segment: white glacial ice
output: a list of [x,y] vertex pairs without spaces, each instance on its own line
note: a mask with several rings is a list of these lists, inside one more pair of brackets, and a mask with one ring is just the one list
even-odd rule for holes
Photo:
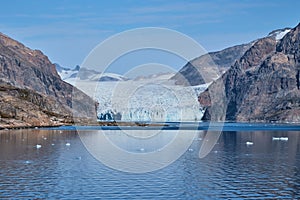
[[136,121],[168,122],[175,121],[197,121],[202,118],[203,112],[197,100],[198,94],[206,89],[207,85],[188,87],[178,86],[171,84],[167,84],[158,80],[154,81],[146,80],[134,81],[119,82],[102,82],[97,85],[97,89],[95,93],[94,98],[98,100],[99,104],[98,113],[98,117],[102,120],[107,120]]

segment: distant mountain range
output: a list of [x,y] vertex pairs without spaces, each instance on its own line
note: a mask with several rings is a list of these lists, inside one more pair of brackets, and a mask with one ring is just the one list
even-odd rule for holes
[[58,64],[55,64],[56,68],[57,71],[62,80],[66,81],[67,82],[72,83],[74,82],[76,78],[81,80],[88,81],[126,81],[130,79],[128,78],[118,74],[112,73],[107,73],[97,72],[99,71],[84,68],[80,68],[80,66],[78,65],[73,69],[62,67]]
[[215,115],[218,113],[212,113],[211,108],[211,95],[215,96],[222,92],[219,86],[223,82],[225,88],[226,100],[226,120],[235,121],[277,122],[300,122],[300,30],[300,23],[295,28],[291,29],[287,28],[271,32],[269,36],[258,40],[233,64],[231,68],[227,71],[217,80],[212,83],[206,91],[199,96],[199,101],[206,109],[203,120],[212,120],[212,114]]

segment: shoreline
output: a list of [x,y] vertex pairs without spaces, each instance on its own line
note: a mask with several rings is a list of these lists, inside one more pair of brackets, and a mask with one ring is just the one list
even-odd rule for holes
[[0,126],[0,131],[7,130],[14,130],[37,129],[41,129],[65,127],[76,127],[76,126],[84,128],[85,127],[89,129],[93,127],[97,128],[106,129],[130,129],[134,128],[139,129],[150,129],[148,130],[155,129],[178,130],[180,129],[185,130],[208,130],[237,131],[241,129],[256,130],[280,130],[284,129],[291,130],[300,130],[300,123],[298,122],[244,122],[235,122],[231,121],[221,122],[212,122],[208,121],[192,122],[138,122],[106,121],[97,121],[99,122],[79,123],[62,123],[54,125],[26,126],[20,126],[16,125],[8,126]]
[[77,123],[63,123],[55,125],[37,125],[35,126],[31,125],[27,126],[21,125],[0,125],[0,130],[11,130],[30,129],[49,128],[54,128],[64,126],[83,126],[111,127],[123,126],[136,127],[149,127],[147,126],[154,127],[168,127],[169,125],[161,123],[156,123],[136,122],[121,122],[111,121],[103,122],[105,121],[101,121],[97,122]]

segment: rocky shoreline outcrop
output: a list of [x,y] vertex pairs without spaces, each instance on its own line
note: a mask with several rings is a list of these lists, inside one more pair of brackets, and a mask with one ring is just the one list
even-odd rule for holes
[[63,106],[58,106],[55,99],[51,97],[37,93],[35,91],[28,89],[21,89],[10,85],[6,83],[2,83],[0,86],[0,92],[1,96],[0,101],[0,117],[1,115],[0,123],[1,121],[0,127],[3,128],[33,127],[48,126],[58,126],[63,125],[72,124],[73,120],[69,109],[68,109]]

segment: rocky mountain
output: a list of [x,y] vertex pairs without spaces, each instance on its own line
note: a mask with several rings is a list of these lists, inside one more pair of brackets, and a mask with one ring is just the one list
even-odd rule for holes
[[62,67],[58,64],[55,64],[56,68],[57,71],[62,80],[72,84],[75,80],[77,78],[84,81],[101,81],[99,82],[106,81],[125,81],[129,80],[128,78],[118,74],[112,73],[103,73],[93,70],[85,68],[81,68],[81,67],[77,65],[74,69],[70,69],[68,68]]
[[[218,67],[220,74],[222,74],[230,68],[235,62],[237,60],[251,47],[252,43],[248,43],[227,48],[223,50],[215,52],[211,52],[207,54],[201,56],[189,62],[177,73],[170,80],[174,80],[176,85],[183,85],[192,86],[204,84],[206,83],[202,76],[199,72],[200,71],[204,73],[210,73],[210,70],[212,70],[212,66],[215,65]],[[213,80],[208,80],[211,81]]]
[[[72,113],[82,113],[77,117],[85,117],[92,114],[95,108],[95,104],[93,100],[86,95],[69,84],[61,80],[59,75],[56,70],[55,65],[51,63],[47,57],[40,50],[32,50],[3,34],[0,34],[0,105],[1,109],[0,114],[0,127],[7,127],[30,126],[49,126],[72,122]],[[77,112],[73,107],[75,101]],[[72,94],[76,94],[76,96],[72,98]]]
[[300,122],[300,30],[300,23],[295,28],[274,32],[267,37],[257,40],[251,48],[247,50],[243,56],[220,78],[209,86],[207,90],[199,96],[199,101],[206,109],[203,119],[208,120],[212,119],[211,102],[211,95],[215,95],[222,92],[220,85],[224,85],[226,97],[225,104],[226,110],[226,120],[238,121],[281,122]]

